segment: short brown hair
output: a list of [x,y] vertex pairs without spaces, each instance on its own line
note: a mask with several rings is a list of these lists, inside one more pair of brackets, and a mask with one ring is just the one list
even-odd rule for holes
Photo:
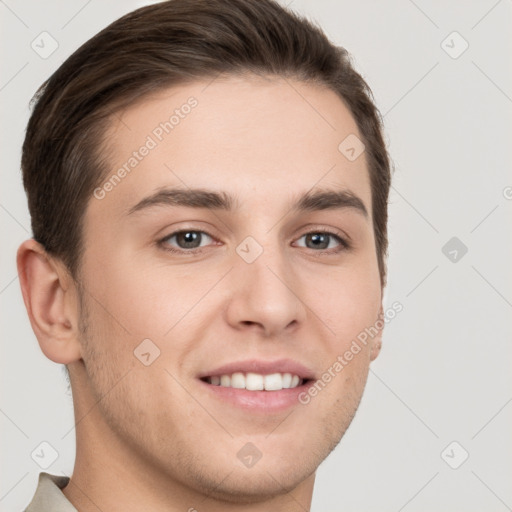
[[94,190],[110,171],[107,156],[101,149],[106,128],[112,114],[149,93],[175,85],[224,74],[252,73],[287,77],[326,86],[338,94],[352,113],[365,145],[371,185],[374,234],[382,287],[386,285],[387,231],[387,204],[391,178],[389,158],[382,134],[382,118],[374,104],[372,92],[362,77],[353,68],[350,55],[344,48],[333,45],[316,25],[270,0],[171,0],[137,9],[112,23],[76,50],[37,91],[33,99],[35,105],[28,124],[22,152],[23,183],[27,194],[34,238],[43,245],[48,253],[62,259],[75,279],[78,274],[82,249],[82,231],[84,212]]

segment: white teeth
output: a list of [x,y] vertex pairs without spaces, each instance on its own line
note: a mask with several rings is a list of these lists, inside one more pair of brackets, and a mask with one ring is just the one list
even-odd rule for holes
[[278,390],[283,389],[283,379],[281,374],[280,373],[276,373],[274,374],[266,375],[264,378],[264,382],[265,390]]
[[246,381],[245,377],[243,373],[234,373],[231,378],[231,387],[240,389],[244,389],[246,386]]
[[263,376],[258,374],[252,373],[247,373],[246,378],[245,386],[247,390],[263,390],[264,388],[264,381]]
[[225,387],[230,387],[238,389],[245,389],[253,391],[259,391],[263,390],[270,391],[275,391],[284,389],[295,388],[304,382],[296,375],[288,373],[277,373],[265,375],[250,372],[246,374],[240,372],[236,372],[230,375],[214,376],[208,378],[209,384]]

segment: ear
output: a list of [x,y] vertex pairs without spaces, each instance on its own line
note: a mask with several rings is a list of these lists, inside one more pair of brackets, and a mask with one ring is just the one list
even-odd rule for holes
[[372,339],[372,344],[370,354],[370,361],[375,360],[379,354],[381,350],[382,344],[382,337],[384,325],[384,315],[382,303],[381,304],[377,321],[382,322],[382,326],[380,326],[378,334]]
[[25,241],[19,248],[17,254],[17,266],[22,294],[32,328],[38,340],[42,352],[51,360],[57,363],[68,364],[81,359],[81,353],[78,335],[78,316],[76,287],[67,269],[59,262],[47,254],[42,245],[31,239]]

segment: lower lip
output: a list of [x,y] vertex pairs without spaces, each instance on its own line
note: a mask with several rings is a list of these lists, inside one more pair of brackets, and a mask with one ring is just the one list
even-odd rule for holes
[[295,388],[272,391],[253,391],[244,389],[240,389],[209,384],[199,379],[200,384],[206,388],[214,397],[237,407],[250,411],[267,413],[280,412],[297,405],[301,405],[299,398],[300,394],[306,392],[313,382],[312,380],[308,380],[303,384]]

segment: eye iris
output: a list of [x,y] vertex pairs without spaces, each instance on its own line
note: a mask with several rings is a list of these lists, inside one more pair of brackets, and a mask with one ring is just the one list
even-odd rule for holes
[[[176,235],[178,245],[182,246],[182,245],[179,240],[185,239],[185,245],[183,248],[193,248],[198,247],[193,243],[202,238],[198,232],[190,231],[185,231]],[[191,247],[190,244],[194,245]]]
[[[307,235],[314,243],[314,247],[324,249],[328,247],[329,243],[329,235],[324,234],[320,233],[317,233],[313,234]],[[315,243],[321,239],[324,239],[324,242],[320,241],[320,244]]]

